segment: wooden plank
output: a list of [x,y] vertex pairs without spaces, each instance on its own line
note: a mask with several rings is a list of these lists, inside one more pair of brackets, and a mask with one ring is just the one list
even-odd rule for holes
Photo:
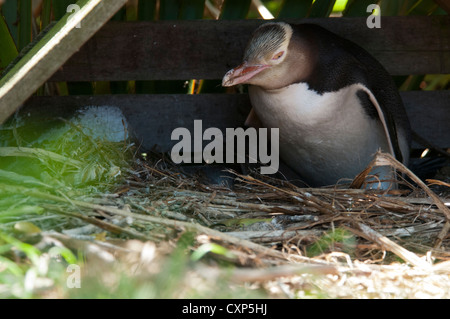
[[[99,105],[117,106],[122,110],[130,125],[130,129],[141,143],[144,149],[149,149],[156,145],[160,151],[169,151],[176,142],[171,141],[170,137],[173,130],[178,127],[186,127],[192,132],[194,119],[201,119],[203,123],[203,129],[210,127],[217,127],[225,133],[225,128],[242,126],[250,108],[249,96],[242,94],[162,95],[110,95],[88,96],[32,97],[21,112],[25,117],[39,122],[46,121],[50,124],[53,118],[69,116],[83,106]],[[429,92],[405,92],[401,94],[414,130],[422,136],[440,147],[450,147],[450,91],[431,91]]]
[[[81,7],[79,11],[70,15],[70,19],[62,18],[43,39],[36,44],[34,48],[23,57],[0,81],[0,124],[4,121],[56,71],[75,52],[121,7],[125,4],[126,0],[87,0],[78,2]],[[80,28],[75,28],[79,23],[83,23]]]
[[[198,79],[220,79],[230,68],[239,64],[246,44],[252,31],[259,25],[267,21],[257,20],[225,21],[221,20],[200,20],[196,21],[119,22],[110,22],[102,29],[52,77],[51,81],[138,80],[175,80]],[[450,17],[446,16],[382,17],[380,29],[369,29],[366,25],[366,18],[335,18],[288,20],[293,23],[305,22],[316,23],[361,45],[374,55],[387,69],[393,75],[441,73],[450,73]]]
[[[410,91],[401,93],[413,130],[422,137],[439,147],[444,148],[450,148],[450,91],[431,91],[427,92],[417,91]],[[417,146],[417,144],[413,144],[413,146]]]

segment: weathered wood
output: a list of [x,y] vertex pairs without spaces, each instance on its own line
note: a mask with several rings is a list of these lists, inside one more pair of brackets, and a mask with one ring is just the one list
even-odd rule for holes
[[[158,150],[169,151],[176,141],[171,141],[171,132],[178,127],[186,127],[193,133],[193,121],[200,118],[203,122],[203,129],[210,127],[217,127],[225,133],[225,128],[242,126],[250,107],[250,102],[248,96],[243,94],[212,94],[190,95],[109,95],[87,96],[43,97],[34,97],[28,101],[22,112],[35,121],[50,121],[55,117],[72,115],[80,107],[93,105],[97,106],[102,105],[116,106],[120,108],[126,117],[130,125],[130,129],[141,143],[144,149],[149,149],[156,145]],[[441,147],[450,147],[450,112],[448,112],[450,105],[450,91],[432,91],[430,92],[403,92],[402,96],[414,130],[420,135]]]
[[401,93],[413,130],[419,135],[437,146],[444,148],[450,147],[450,91],[436,91],[432,92],[410,91]]
[[[46,34],[42,40],[37,43],[35,47],[22,58],[15,67],[10,70],[0,81],[0,124],[5,120],[30,96],[76,51],[118,10],[125,4],[126,0],[92,0],[80,2],[81,8],[79,11],[71,15],[69,19],[61,19],[48,34]],[[75,27],[82,22],[82,28]]]
[[[261,20],[228,21],[200,20],[196,21],[121,22],[110,22],[104,27],[52,77],[51,81],[140,80],[175,80],[198,79],[221,79],[228,69],[239,64],[246,44],[252,31],[260,24],[266,22]],[[357,43],[373,54],[386,68],[392,75],[443,73],[450,73],[450,16],[433,16],[427,17],[417,16],[415,17],[381,17],[381,29],[369,29],[366,25],[366,18],[333,18],[296,20],[291,22],[302,23],[306,22],[318,24]]]

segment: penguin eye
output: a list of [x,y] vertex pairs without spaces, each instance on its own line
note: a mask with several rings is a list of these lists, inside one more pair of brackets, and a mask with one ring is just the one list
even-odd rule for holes
[[279,52],[272,57],[272,60],[277,60],[279,59],[284,55],[284,51],[281,51]]

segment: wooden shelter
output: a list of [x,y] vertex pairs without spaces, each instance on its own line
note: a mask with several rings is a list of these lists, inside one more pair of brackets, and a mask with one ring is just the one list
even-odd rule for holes
[[[218,20],[196,20],[190,21],[125,22],[109,22],[105,25],[77,51],[77,47],[65,49],[76,53],[55,72],[47,75],[49,82],[110,81],[187,80],[195,79],[220,80],[227,70],[239,64],[243,51],[251,33],[263,20],[224,21]],[[91,105],[117,106],[123,111],[130,125],[130,129],[145,149],[157,146],[157,150],[168,151],[175,142],[171,140],[171,133],[177,126],[192,129],[194,119],[202,119],[204,127],[217,127],[222,130],[228,127],[242,126],[250,106],[247,94],[134,94],[31,97],[25,104],[23,111],[44,121],[55,117],[64,116],[81,107]],[[316,23],[362,46],[375,56],[392,75],[450,74],[450,16],[412,16],[408,17],[382,17],[382,28],[367,28],[366,18],[321,18],[290,21],[296,23]],[[411,91],[401,93],[414,131],[426,140],[439,147],[450,147],[450,91]],[[16,89],[20,92],[29,90],[27,81],[20,81]],[[0,96],[0,108],[12,108],[11,104],[6,105]],[[47,79],[41,77],[37,86]],[[95,32],[95,28],[89,28],[90,32]]]

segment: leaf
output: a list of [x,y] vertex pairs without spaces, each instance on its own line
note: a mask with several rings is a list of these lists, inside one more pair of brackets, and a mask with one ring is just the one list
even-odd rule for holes
[[345,9],[343,12],[343,16],[351,17],[355,17],[368,16],[370,13],[367,12],[367,7],[372,4],[376,3],[376,1],[372,0],[349,0]]
[[0,51],[0,74],[7,65],[18,55],[18,52],[13,39],[11,35],[5,20],[1,14],[0,16],[0,42],[2,47]]
[[311,7],[313,0],[285,0],[282,5],[278,18],[286,19],[291,18],[302,18],[307,17],[309,11]]
[[18,27],[18,47],[19,51],[26,47],[31,41],[32,37],[32,5],[31,0],[19,0],[18,4],[19,12],[19,18],[20,16]]
[[21,221],[16,223],[15,222],[14,229],[15,231],[21,233],[30,235],[32,234],[36,234],[41,232],[41,229],[32,223],[30,222],[25,221]]
[[337,0],[316,0],[313,4],[310,11],[309,16],[310,18],[321,17],[328,17],[332,11],[333,8],[336,1]]
[[138,20],[143,21],[152,21],[155,19],[156,9],[156,0],[147,0],[145,1],[139,1],[138,6]]
[[76,256],[73,254],[71,250],[65,247],[55,246],[56,247],[52,247],[49,251],[49,255],[53,257],[55,257],[59,255],[69,264],[78,264],[78,260]]
[[38,266],[39,264],[39,257],[41,253],[38,249],[31,245],[20,241],[4,233],[0,232],[0,239],[10,244],[16,248],[17,249],[23,252],[30,260],[33,264],[33,265]]
[[251,0],[225,0],[222,5],[221,14],[219,18],[225,20],[235,20],[244,19],[246,18],[250,8]]
[[42,10],[41,17],[41,30],[45,29],[50,23],[51,21],[51,16],[52,0],[43,0]]
[[193,252],[191,256],[191,260],[196,261],[200,260],[205,255],[210,252],[219,255],[224,256],[228,258],[235,258],[237,257],[226,248],[217,244],[213,243],[205,243],[198,248]]
[[52,3],[55,20],[60,20],[67,12],[67,7],[75,2],[72,0],[53,0]]
[[183,0],[182,3],[179,14],[179,19],[192,20],[197,19],[201,19],[203,16],[205,0]]
[[163,0],[165,1],[160,1],[159,18],[161,20],[174,20],[178,19],[179,9],[180,11],[180,1],[176,0]]

